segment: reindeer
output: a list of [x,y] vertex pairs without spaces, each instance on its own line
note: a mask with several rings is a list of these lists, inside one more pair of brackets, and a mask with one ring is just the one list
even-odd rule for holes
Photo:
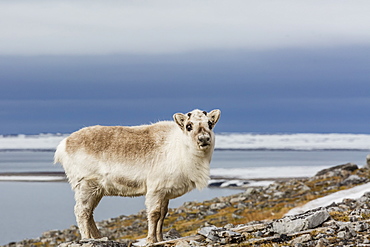
[[174,121],[161,121],[154,124],[128,127],[122,126],[97,126],[87,127],[75,132],[60,142],[55,153],[54,163],[61,163],[68,178],[70,184],[75,193],[75,203],[74,211],[82,239],[89,238],[101,238],[93,217],[93,212],[103,196],[127,196],[132,197],[146,195],[145,202],[147,211],[148,225],[147,243],[153,243],[163,240],[162,228],[164,219],[167,213],[169,200],[181,196],[195,188],[202,189],[208,185],[210,165],[215,143],[215,138],[213,130],[220,117],[220,110],[214,110],[208,113],[200,110],[194,110],[186,114],[176,113],[173,117]]

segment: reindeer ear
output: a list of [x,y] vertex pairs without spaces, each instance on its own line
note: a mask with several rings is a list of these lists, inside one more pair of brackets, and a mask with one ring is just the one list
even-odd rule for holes
[[209,121],[212,125],[212,129],[218,121],[220,117],[221,113],[221,111],[217,109],[213,110],[207,114]]
[[184,128],[186,117],[184,114],[180,113],[177,113],[173,115],[173,117],[174,121],[178,124],[181,129],[185,129]]

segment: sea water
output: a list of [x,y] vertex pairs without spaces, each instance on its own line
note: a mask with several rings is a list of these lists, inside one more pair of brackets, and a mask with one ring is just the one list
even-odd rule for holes
[[[26,238],[35,238],[41,236],[42,232],[54,229],[64,229],[76,224],[73,212],[74,201],[73,194],[68,183],[60,182],[0,182],[0,245],[15,241],[19,241]],[[266,151],[252,151],[215,151],[211,165],[211,175],[216,176],[226,176],[240,178],[263,178],[313,176],[320,169],[349,162],[353,162],[361,166],[365,165],[368,151]],[[11,151],[13,152],[0,152],[0,172],[30,172],[53,171],[62,171],[61,165],[53,165],[53,152]],[[95,212],[95,219],[98,221],[121,215],[133,214],[145,208],[143,197],[133,198],[104,197]],[[201,201],[219,196],[223,196],[239,192],[232,189],[212,189],[208,188],[202,191],[194,191],[171,201],[170,207],[178,207],[186,201]]]

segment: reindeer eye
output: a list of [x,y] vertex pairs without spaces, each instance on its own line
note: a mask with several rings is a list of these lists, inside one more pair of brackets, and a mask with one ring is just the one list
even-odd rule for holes
[[186,127],[187,131],[191,131],[192,129],[192,125],[191,124],[187,124]]
[[211,121],[210,121],[208,121],[208,126],[211,131],[213,127],[213,125]]

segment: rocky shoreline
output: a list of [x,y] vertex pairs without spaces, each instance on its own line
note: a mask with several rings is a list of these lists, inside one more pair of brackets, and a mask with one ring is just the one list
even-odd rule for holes
[[[301,214],[284,216],[290,209],[301,206],[310,201],[339,191],[370,182],[370,170],[366,168],[359,169],[356,165],[350,163],[321,171],[313,177],[278,181],[267,186],[255,187],[248,187],[242,192],[229,196],[216,198],[202,202],[187,202],[177,208],[170,209],[164,224],[166,233],[165,237],[167,241],[154,245],[159,246],[291,246],[370,246],[370,192],[357,199],[345,199],[341,202],[310,210]],[[49,246],[74,247],[83,246],[87,247],[96,246],[124,246],[141,245],[136,240],[145,238],[147,225],[145,211],[141,211],[137,214],[128,216],[122,216],[98,222],[102,235],[107,237],[100,240],[87,240],[79,241],[79,235],[77,227],[73,226],[68,229],[48,231],[38,238],[25,240],[3,245],[7,247],[34,246]]]

